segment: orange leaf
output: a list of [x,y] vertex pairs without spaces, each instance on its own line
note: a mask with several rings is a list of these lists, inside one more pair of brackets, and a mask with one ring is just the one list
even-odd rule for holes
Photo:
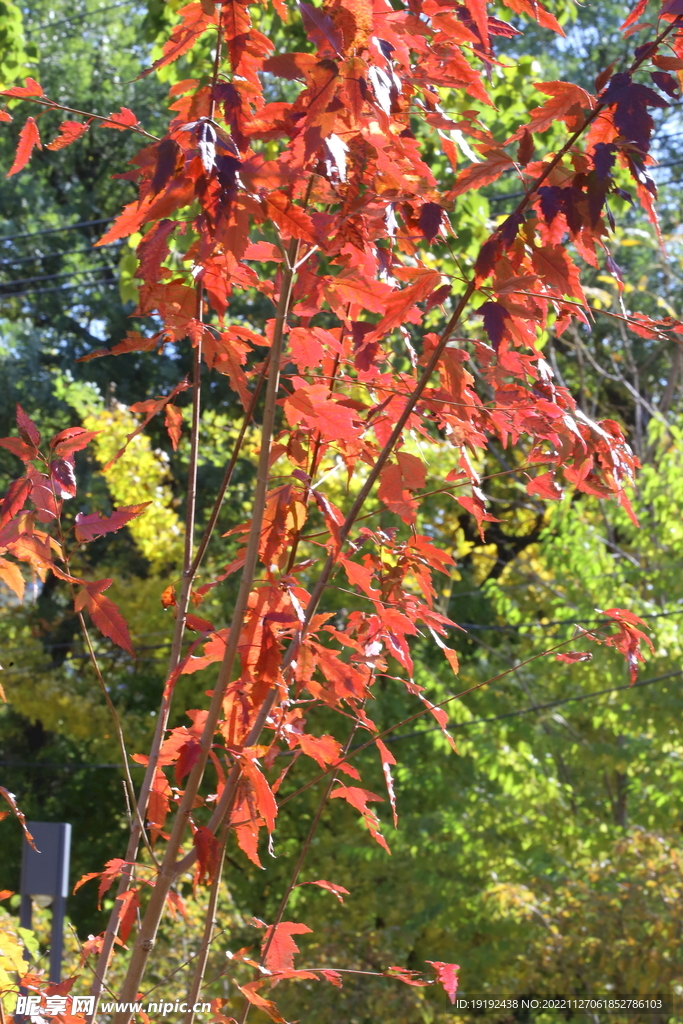
[[122,131],[135,126],[139,123],[136,115],[128,107],[122,107],[120,111],[115,113],[110,114],[109,118],[101,123],[101,127]]
[[532,264],[534,269],[546,284],[559,289],[561,293],[569,295],[585,300],[579,280],[577,268],[573,263],[565,247],[560,245],[548,245],[534,249],[532,256]]
[[343,903],[343,898],[342,894],[349,895],[349,891],[344,887],[325,880],[315,880],[298,884],[301,886],[304,885],[314,885],[333,893],[340,903]]
[[668,55],[663,55],[657,54],[652,57],[652,62],[658,67],[666,71],[679,70],[683,70],[683,59],[679,57]]
[[527,125],[522,126],[507,140],[506,144],[521,139],[525,131],[537,133],[544,131],[557,121],[562,119],[573,107],[577,106],[582,109],[591,109],[594,105],[593,97],[580,87],[571,83],[555,81],[555,82],[536,83],[534,87],[552,97],[540,106],[533,109],[530,114],[530,120]]
[[15,593],[19,600],[22,600],[25,586],[25,582],[19,567],[14,563],[10,562],[5,559],[0,557],[0,579]]
[[294,955],[300,951],[292,937],[294,935],[311,933],[312,929],[302,923],[289,922],[285,921],[278,924],[274,930],[272,925],[266,930],[262,944],[262,949],[267,951],[265,958],[265,967],[273,973],[294,969]]
[[83,885],[87,882],[95,878],[101,879],[98,891],[98,899],[100,899],[111,885],[113,881],[122,870],[126,863],[125,859],[115,858],[106,862],[104,871],[87,873],[81,877],[74,887],[73,891],[74,893]]
[[551,29],[561,36],[566,36],[557,19],[540,4],[535,0],[503,0],[504,4],[516,13],[524,13],[537,21],[541,26]]
[[103,579],[85,585],[84,589],[77,595],[73,606],[77,612],[86,607],[94,624],[103,634],[134,657],[134,652],[127,625],[117,606],[102,594],[112,583],[113,579]]
[[251,785],[258,809],[266,824],[268,831],[272,833],[275,827],[275,821],[278,811],[277,804],[267,781],[252,759],[246,758],[243,761],[243,773]]
[[193,835],[193,844],[197,853],[197,867],[195,873],[195,884],[210,883],[213,879],[219,863],[221,847],[219,840],[206,826],[200,826]]
[[487,160],[471,165],[458,175],[453,189],[448,193],[452,196],[457,196],[491,183],[495,180],[506,170],[514,166],[513,159],[501,150],[492,150]]
[[274,1002],[266,999],[258,992],[256,986],[263,984],[263,980],[259,979],[256,981],[250,982],[245,985],[238,987],[250,1003],[265,1011],[271,1019],[277,1024],[286,1024],[285,1018],[280,1015]]
[[141,203],[134,201],[126,205],[122,212],[109,229],[95,244],[96,247],[126,237],[135,232],[145,223],[145,219],[151,203],[151,199],[147,199]]
[[123,893],[116,896],[116,901],[120,901],[121,905],[118,916],[119,920],[119,936],[122,942],[125,943],[135,922],[140,903],[139,891],[136,889],[130,889]]
[[317,241],[314,224],[309,215],[302,209],[294,205],[280,192],[274,191],[265,200],[268,214],[271,219],[283,232],[285,236],[298,238],[314,245]]
[[398,825],[398,818],[396,806],[396,799],[392,775],[391,774],[391,766],[396,765],[396,760],[382,740],[378,738],[375,743],[380,754],[381,762],[386,785],[389,798],[392,809],[393,819],[395,829]]
[[21,131],[14,161],[6,176],[7,178],[19,172],[28,162],[35,146],[42,150],[40,138],[37,125],[33,118],[29,117]]
[[46,149],[52,151],[58,151],[70,145],[87,132],[89,126],[89,122],[79,122],[67,120],[60,125],[60,135],[55,138],[52,142],[46,145]]
[[166,407],[165,412],[165,425],[174,451],[177,450],[181,435],[183,418],[182,411],[175,406],[169,403]]
[[2,91],[2,95],[17,98],[44,97],[44,93],[42,88],[32,77],[27,77],[24,86],[16,86]]
[[380,338],[385,334],[404,323],[410,311],[415,304],[425,299],[439,287],[441,282],[441,274],[431,270],[422,270],[415,274],[415,281],[406,288],[395,290],[387,300],[385,308],[385,314],[373,330],[365,339],[366,343]]
[[18,806],[15,796],[4,787],[0,786],[0,794],[6,801],[19,821],[25,837],[31,847],[38,852],[34,842],[33,837],[27,828],[25,816]]
[[216,23],[216,14],[209,15],[202,9],[202,5],[191,2],[183,6],[177,13],[182,19],[180,23],[175,26],[171,35],[164,45],[163,54],[151,67],[142,72],[139,77],[143,77],[155,70],[177,60],[193,46],[197,38],[212,24]]
[[379,820],[374,811],[367,806],[368,802],[373,801],[383,802],[383,798],[360,787],[348,787],[342,786],[330,794],[330,798],[342,798],[362,814],[366,825],[374,839],[390,854],[390,851],[386,841],[379,831]]

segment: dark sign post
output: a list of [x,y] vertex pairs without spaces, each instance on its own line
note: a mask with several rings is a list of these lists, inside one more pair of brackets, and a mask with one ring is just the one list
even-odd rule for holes
[[28,830],[32,834],[38,852],[30,847],[25,837],[23,842],[21,884],[21,926],[31,929],[32,901],[43,907],[52,906],[52,921],[49,977],[51,982],[58,983],[61,979],[61,965],[63,949],[63,927],[68,886],[71,833],[71,824],[65,823],[27,822]]

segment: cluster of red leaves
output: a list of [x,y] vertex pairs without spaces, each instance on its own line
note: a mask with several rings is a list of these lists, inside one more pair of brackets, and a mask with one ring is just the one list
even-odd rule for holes
[[[253,23],[249,5],[235,1],[186,3],[155,69],[179,59],[207,32],[220,33],[226,57],[216,81],[183,80],[171,88],[173,118],[165,135],[139,151],[125,177],[140,190],[98,244],[139,233],[139,315],[160,318],[164,328],[148,338],[131,331],[111,354],[151,350],[189,338],[211,371],[223,374],[246,411],[258,375],[280,371],[283,424],[270,455],[288,464],[267,495],[259,546],[260,573],[239,626],[239,672],[223,692],[223,718],[207,742],[204,711],[191,711],[192,727],[171,730],[160,750],[146,814],[152,841],[164,836],[164,823],[188,776],[209,758],[217,784],[194,805],[220,806],[228,771],[239,778],[228,816],[243,853],[259,865],[259,834],[275,831],[280,783],[300,755],[359,782],[361,777],[334,737],[307,732],[316,706],[340,709],[373,738],[378,730],[367,710],[375,678],[399,665],[406,685],[445,728],[448,716],[430,703],[412,679],[411,638],[429,631],[457,672],[457,657],[442,639],[455,625],[434,610],[433,572],[449,573],[453,559],[417,527],[420,498],[435,462],[414,453],[449,442],[458,454],[458,468],[444,477],[482,532],[492,517],[473,462],[494,437],[505,446],[523,439],[536,474],[526,485],[533,496],[557,501],[565,483],[587,494],[617,499],[632,516],[625,490],[637,465],[617,422],[590,422],[565,388],[557,386],[537,344],[541,331],[591,323],[578,261],[620,275],[609,249],[611,194],[624,195],[615,168],[629,172],[639,200],[655,225],[651,112],[679,94],[673,71],[683,67],[680,0],[668,0],[660,13],[658,38],[636,49],[629,70],[599,76],[595,96],[569,82],[538,83],[544,100],[504,143],[497,142],[471,109],[454,121],[441,111],[439,87],[463,91],[479,102],[490,104],[484,73],[494,59],[491,40],[518,31],[488,12],[484,0],[448,7],[435,0],[409,0],[398,9],[374,0],[328,0],[320,7],[298,4],[309,48],[280,54]],[[19,409],[19,437],[0,441],[27,465],[2,502],[1,546],[43,578],[50,569],[75,588],[74,601],[106,636],[131,651],[127,627],[104,592],[110,580],[84,582],[69,570],[71,553],[46,529],[75,491],[73,457],[93,436],[77,427],[52,438],[49,457],[41,454],[36,428]],[[458,197],[509,172],[520,177],[525,198],[483,245],[467,279],[446,280],[426,257],[432,245],[448,237]],[[360,529],[330,500],[317,476],[322,462],[334,460],[352,482],[381,465],[377,495],[397,526]],[[344,618],[319,610],[309,582],[312,559],[295,560],[309,519],[319,546],[364,604]],[[286,977],[339,977],[330,971],[294,971],[295,935],[309,931],[305,925],[280,921],[263,939],[268,975],[241,988],[247,998],[277,1021],[283,1018],[258,989]],[[444,190],[423,158],[410,121],[417,114],[457,171],[456,137],[466,137],[479,157]],[[198,657],[189,651],[165,688],[168,698],[178,677],[224,660],[229,632],[196,617],[191,627],[209,634]],[[330,795],[353,806],[376,841],[388,849],[371,803],[382,799],[361,786],[337,783]],[[74,534],[78,544],[121,527],[144,506],[75,517]],[[272,302],[274,313],[257,331],[230,313],[233,295],[253,289]],[[195,882],[211,881],[217,862],[216,828],[194,826]],[[624,652],[634,672],[644,637],[628,613],[610,610],[619,631],[606,641]],[[181,417],[172,400],[188,383],[182,380],[170,395],[138,404],[145,424],[163,409],[173,446],[179,442]],[[36,121],[26,120],[10,175],[21,169],[40,142]],[[559,123],[566,125],[567,141],[554,155],[533,159],[542,132]],[[455,312],[440,336],[423,328],[425,315],[454,294]],[[534,0],[504,0],[507,6],[561,33],[553,16]],[[65,121],[48,149],[62,149],[88,130],[91,120]],[[678,325],[635,315],[624,320],[636,333],[657,337]],[[58,108],[32,79],[4,95]],[[99,120],[103,127],[143,131],[126,108]],[[139,897],[133,888],[119,897],[122,931],[133,921]],[[264,92],[279,79],[299,84],[295,99],[272,101]],[[454,1000],[457,966],[435,961],[436,977]],[[1,560],[0,575],[21,596],[24,581],[15,563]],[[381,763],[395,817],[391,753],[378,741]],[[202,585],[197,597],[246,564],[242,549],[217,580]],[[286,336],[279,367],[266,366],[278,331]],[[268,743],[249,740],[264,706]],[[411,972],[391,967],[391,975],[408,984],[423,984]],[[279,778],[268,781],[278,755],[291,755]],[[629,35],[646,8],[643,0],[623,26]],[[101,880],[107,886],[124,863],[111,861]],[[284,19],[293,14],[282,0],[272,2]],[[648,86],[639,81],[646,65],[654,66]],[[420,383],[423,368],[434,363],[434,375]],[[452,337],[461,320],[467,339]],[[170,587],[163,603],[176,603]]]
[[[51,572],[71,586],[75,611],[87,609],[93,622],[100,632],[130,653],[134,654],[127,624],[114,603],[102,594],[114,582],[110,579],[86,581],[72,574],[70,564],[80,545],[120,529],[143,512],[150,503],[120,507],[104,518],[98,513],[75,515],[73,530],[75,542],[68,546],[60,528],[64,501],[76,497],[75,453],[85,448],[96,434],[81,427],[66,428],[49,440],[47,453],[40,448],[41,436],[35,425],[18,404],[16,416],[19,437],[0,438],[1,446],[23,461],[25,468],[24,474],[13,481],[0,505],[0,579],[22,600],[26,582],[19,566],[24,562],[41,582]],[[5,558],[8,553],[15,561]]]

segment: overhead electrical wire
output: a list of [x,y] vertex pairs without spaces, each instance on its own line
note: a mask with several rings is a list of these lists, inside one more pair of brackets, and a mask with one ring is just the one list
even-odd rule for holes
[[49,21],[41,25],[35,27],[28,25],[25,30],[26,35],[30,37],[31,33],[53,28],[59,25],[75,21],[89,18],[117,8],[133,6],[138,0],[121,0],[119,2],[103,7],[85,11],[56,21]]
[[[33,261],[41,261],[63,256],[75,254],[90,254],[98,252],[92,246],[87,248],[80,248],[69,250],[54,250],[50,252],[39,254],[34,254],[0,262],[0,270],[6,268],[11,268],[20,263],[25,263]],[[119,246],[123,244],[123,240],[117,240],[103,245],[99,248],[103,249],[115,246]]]
[[[591,693],[567,698],[563,698],[490,717],[470,720],[462,723],[449,723],[448,730],[463,729],[476,725],[484,724],[524,715],[572,703],[576,703],[594,699],[609,694],[651,685],[683,674],[683,668],[662,675],[639,681],[605,689]],[[415,737],[424,734],[442,730],[441,725],[432,728],[421,730],[417,730],[411,733],[384,737],[384,742],[391,742]]]
[[[576,703],[594,699],[609,694],[639,688],[650,685],[683,675],[683,668],[648,679],[637,681],[633,684],[626,684],[568,698],[563,698],[485,718],[475,719],[460,723],[449,723],[448,730],[466,729],[476,725],[485,724],[525,715],[572,703]],[[122,769],[120,764],[99,763],[93,764],[61,764],[33,762],[16,762],[1,760],[0,766],[13,767],[80,769]],[[385,735],[383,739],[385,743],[414,738],[433,732],[444,732],[440,725],[427,729],[417,730],[407,734]]]
[[[541,628],[545,629],[557,626],[579,624],[605,624],[614,623],[614,619],[602,617],[589,619],[569,618],[562,620],[550,620],[546,623],[540,622],[530,622],[513,625],[487,625],[465,622],[457,623],[465,629],[485,630],[507,632],[519,632],[523,629]],[[665,612],[655,613],[645,613],[639,616],[642,620],[648,620],[679,615],[683,615],[683,606],[682,608]]]
[[97,281],[85,282],[73,285],[57,286],[39,289],[32,289],[20,292],[10,292],[0,293],[0,299],[5,299],[37,294],[42,295],[52,292],[60,292],[64,293],[76,290],[103,285],[113,286],[119,284],[118,280],[103,278]]
[[18,285],[30,284],[47,280],[52,280],[60,278],[70,278],[96,272],[105,271],[115,272],[116,268],[109,265],[102,265],[78,270],[73,270],[50,274],[17,279],[10,281],[4,281],[0,282],[0,291]]
[[111,223],[117,218],[114,217],[76,222],[72,224],[59,227],[47,228],[32,232],[27,232],[6,236],[0,236],[0,243],[41,236],[47,234],[62,233],[81,228]]

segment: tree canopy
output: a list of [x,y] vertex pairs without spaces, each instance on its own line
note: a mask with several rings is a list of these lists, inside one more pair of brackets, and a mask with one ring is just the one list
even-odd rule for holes
[[[610,257],[597,259],[571,217],[582,216],[569,177],[549,182],[532,214],[543,248],[569,246],[581,265],[582,294],[560,285],[550,316],[532,327],[538,356],[577,405],[577,423],[613,422],[642,464],[623,504],[612,501],[603,479],[582,490],[580,476],[548,479],[530,460],[529,433],[493,437],[463,471],[456,424],[431,407],[430,437],[407,438],[393,485],[387,476],[363,506],[369,533],[325,597],[331,631],[362,618],[379,587],[389,603],[410,536],[428,537],[447,571],[433,573],[433,610],[462,629],[436,644],[426,625],[411,644],[412,682],[435,705],[454,693],[453,673],[439,645],[452,647],[462,698],[447,705],[456,754],[430,715],[384,738],[396,767],[371,747],[351,759],[371,793],[384,793],[387,770],[395,777],[399,826],[392,832],[389,800],[379,809],[392,860],[357,823],[359,805],[338,799],[326,805],[286,913],[313,931],[294,935],[308,964],[361,972],[422,971],[427,960],[459,963],[461,992],[671,992],[680,978],[681,641],[682,451],[680,320],[679,55],[654,69],[640,122],[652,118],[654,164],[614,165],[603,219]],[[14,435],[17,401],[45,438],[78,424],[94,436],[74,460],[81,517],[153,503],[73,555],[74,578],[115,580],[107,593],[129,624],[134,660],[106,634],[93,640],[130,752],[149,749],[173,640],[191,459],[191,388],[176,394],[170,415],[152,418],[110,465],[150,410],[141,404],[166,395],[193,369],[193,352],[173,299],[150,293],[149,261],[191,292],[187,260],[197,257],[199,196],[183,231],[162,238],[156,254],[143,246],[153,228],[111,229],[123,206],[137,202],[131,166],[166,188],[182,162],[176,150],[152,167],[134,134],[94,125],[72,146],[34,151],[29,168],[2,181],[0,318],[2,435]],[[478,262],[488,239],[499,238],[527,187],[510,159],[491,177],[485,171],[516,132],[517,165],[533,168],[560,151],[579,114],[536,86],[561,81],[597,96],[631,60],[641,38],[619,32],[630,6],[557,3],[539,21],[490,4],[496,48],[481,89],[471,80],[440,85],[431,105],[402,112],[391,77],[371,79],[380,117],[399,118],[426,174],[419,187],[387,181],[373,259],[389,261],[393,238],[403,261],[377,270],[380,296],[393,268],[416,297],[390,325],[386,351],[398,380],[412,380],[443,326],[445,294]],[[9,570],[2,591],[3,687],[7,701],[0,709],[0,778],[29,818],[74,822],[73,881],[123,855],[131,812],[123,792],[117,736],[81,634],[68,579]],[[169,87],[179,120],[204,123],[215,37],[204,36],[174,64],[164,62],[188,15],[178,2],[73,8],[40,0],[27,11],[0,3],[1,81],[7,88],[33,77],[56,103],[105,117],[127,108],[152,136],[165,136]],[[216,531],[226,538],[209,546],[199,579],[212,582],[241,556],[242,524],[252,516],[260,431],[242,416],[265,356],[249,333],[273,319],[273,280],[282,288],[283,246],[298,235],[271,201],[252,258],[257,269],[229,299],[230,345],[212,357],[230,366],[204,384],[197,484],[197,535],[208,524],[230,450],[242,445]],[[339,321],[351,321],[353,379],[326,434],[310,413],[311,396],[275,413],[282,440],[272,459],[293,463],[316,422],[323,442],[324,497],[310,514],[316,530],[330,529],[361,488],[334,448],[351,416],[372,407],[361,387],[379,357],[373,327],[386,312],[350,288],[316,292],[313,271],[299,284],[284,379],[303,389]],[[281,807],[272,852],[264,829],[227,847],[230,877],[223,892],[203,990],[226,1020],[241,1012],[249,965],[227,978],[226,951],[262,945],[257,923],[273,921],[322,796],[319,783]],[[219,102],[234,148],[224,145],[217,181],[229,193],[239,157],[250,193],[271,189],[279,142],[276,103],[305,107],[315,78],[298,56],[312,46],[336,61],[329,23],[291,17],[279,6],[250,8],[253,38],[276,52],[260,79],[273,123],[236,111],[226,76]],[[349,974],[341,991],[308,978],[276,989],[278,1007],[287,1020],[437,1022],[454,1017],[446,992]],[[525,266],[519,296],[493,290],[456,335],[485,409],[497,400],[490,367],[509,351],[508,375],[522,375],[507,324],[530,310],[538,285]],[[308,200],[318,221],[308,243],[320,248],[319,274],[336,274],[327,220],[349,201],[348,246],[362,252],[342,169],[361,166],[361,154],[345,144],[322,160],[309,198],[289,179],[301,233]],[[635,681],[616,648],[570,640],[584,629],[601,638],[612,608],[626,608],[645,622],[654,648]],[[380,732],[415,713],[415,697],[394,683],[407,666],[399,643],[377,681],[370,713]],[[283,556],[274,540],[268,555],[309,577],[325,552],[296,525],[301,494],[271,516],[291,545]],[[169,729],[197,729],[194,711],[218,679],[212,666],[177,678]],[[166,918],[151,979],[183,998],[192,968],[164,980],[198,946],[181,942]],[[194,639],[231,621],[240,575],[232,572],[197,601]],[[81,942],[104,928],[114,903],[112,889],[99,908],[87,884],[71,897],[68,910]],[[8,818],[0,888],[18,889],[21,828]],[[9,170],[29,108],[17,97],[0,140],[1,166]],[[191,923],[202,922],[208,896],[188,872],[173,890],[187,899]],[[324,699],[316,712],[316,732],[343,744],[349,731]],[[325,759],[298,756],[284,797],[314,781]],[[18,466],[11,450],[0,450],[1,493],[7,493]],[[54,138],[66,113],[48,109],[38,122],[44,140]],[[198,154],[221,149],[215,133],[186,137]],[[217,324],[224,295],[211,279],[204,286]],[[116,958],[109,981],[117,989],[130,958]],[[322,878],[351,892],[343,901],[314,883]],[[240,132],[259,137],[258,161],[240,143]],[[566,661],[536,656],[553,647],[578,654]],[[234,43],[228,59],[247,62],[256,55]],[[453,485],[465,472],[471,491],[461,502]],[[184,779],[177,767],[168,770],[168,797]],[[272,784],[288,752],[267,766]],[[335,377],[330,347],[320,374]],[[420,293],[414,269],[434,277]],[[353,29],[337,13],[346,48]],[[137,786],[145,767],[133,761],[129,769]],[[656,181],[658,217],[647,206]],[[551,403],[540,385],[533,401]],[[360,257],[342,270],[351,280]]]

